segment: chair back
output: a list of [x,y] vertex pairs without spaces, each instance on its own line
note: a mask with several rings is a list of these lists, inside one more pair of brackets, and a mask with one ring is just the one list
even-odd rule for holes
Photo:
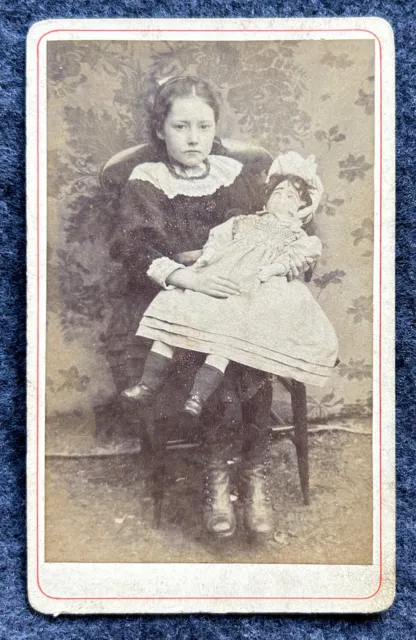
[[[157,162],[159,159],[156,151],[151,144],[145,143],[129,148],[118,153],[108,160],[100,172],[100,183],[103,189],[107,191],[117,191],[121,190],[129,178],[135,166],[147,162]],[[223,155],[234,158],[245,165],[249,165],[251,171],[255,174],[260,174],[268,171],[272,162],[272,156],[267,150],[260,146],[234,139],[223,139],[220,141],[216,139],[213,145],[212,154]]]

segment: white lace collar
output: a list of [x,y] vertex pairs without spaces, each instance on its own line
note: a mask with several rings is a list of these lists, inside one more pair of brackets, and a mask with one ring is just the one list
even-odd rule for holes
[[182,195],[198,197],[199,196],[211,195],[217,191],[220,187],[231,185],[242,171],[243,165],[235,159],[223,156],[209,155],[210,169],[208,175],[197,180],[191,180],[173,176],[164,162],[155,162],[143,163],[135,167],[129,179],[132,180],[140,180],[149,182],[158,189],[162,190],[170,200],[178,195]]

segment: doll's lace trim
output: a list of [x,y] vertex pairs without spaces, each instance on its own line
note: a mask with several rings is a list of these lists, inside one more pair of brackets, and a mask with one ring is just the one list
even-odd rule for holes
[[135,167],[129,179],[149,182],[158,189],[163,191],[170,200],[179,195],[198,197],[210,195],[214,193],[221,187],[231,185],[242,171],[243,165],[235,159],[223,156],[209,155],[210,171],[206,176],[198,180],[190,180],[173,175],[164,162],[149,163],[143,163]]
[[233,237],[239,236],[245,237],[251,242],[255,234],[257,241],[261,239],[268,244],[274,245],[280,243],[284,246],[288,244],[299,237],[301,233],[301,220],[283,216],[277,219],[273,215],[266,212],[261,215],[238,216],[234,219],[233,230]]
[[150,265],[147,271],[147,275],[154,281],[162,287],[167,290],[175,288],[173,285],[168,285],[165,280],[176,270],[180,268],[184,268],[184,265],[176,262],[167,257],[162,257],[154,260]]

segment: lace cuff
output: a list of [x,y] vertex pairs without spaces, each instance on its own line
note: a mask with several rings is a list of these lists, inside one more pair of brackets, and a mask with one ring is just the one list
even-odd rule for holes
[[147,275],[155,282],[165,289],[168,290],[175,288],[174,285],[170,285],[166,284],[166,279],[176,270],[180,268],[185,268],[185,266],[172,260],[167,257],[162,257],[154,260],[150,265],[147,271]]

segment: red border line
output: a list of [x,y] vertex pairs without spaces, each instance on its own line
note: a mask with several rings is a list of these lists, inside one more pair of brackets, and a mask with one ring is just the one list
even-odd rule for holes
[[[37,325],[36,366],[36,517],[36,571],[37,585],[41,593],[47,598],[60,601],[85,600],[205,600],[300,600],[304,601],[327,600],[367,600],[376,596],[380,590],[383,582],[382,565],[382,413],[382,386],[381,381],[382,367],[381,363],[382,343],[382,205],[382,144],[383,140],[382,119],[382,44],[376,33],[366,29],[349,29],[122,29],[55,29],[42,34],[37,43],[37,163],[37,230],[36,234],[37,250],[36,266],[37,270],[37,280],[36,284],[37,300],[36,320]],[[380,577],[377,589],[373,594],[363,597],[321,597],[294,596],[290,597],[278,596],[206,596],[160,597],[156,596],[142,597],[58,597],[47,594],[40,585],[39,513],[39,400],[40,354],[39,338],[40,332],[40,312],[39,308],[40,282],[40,127],[40,75],[39,52],[41,42],[46,36],[58,32],[69,32],[162,33],[211,33],[215,32],[234,33],[240,32],[259,33],[340,32],[359,32],[371,34],[378,43],[380,59],[380,159],[379,163],[380,177],[380,256],[379,279],[379,418],[379,429],[380,447],[379,456],[380,474],[379,481],[380,497],[379,501],[380,517]]]

